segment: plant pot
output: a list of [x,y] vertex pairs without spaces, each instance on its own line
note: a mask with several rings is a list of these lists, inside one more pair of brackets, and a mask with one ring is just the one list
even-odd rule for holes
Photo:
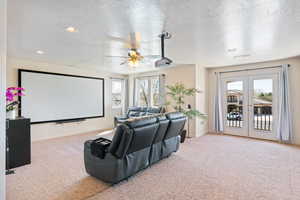
[[181,136],[180,143],[184,143],[185,139],[186,139],[187,131],[185,130],[183,130],[180,135]]
[[17,112],[15,109],[7,112],[6,113],[6,118],[9,119],[16,119],[17,117]]

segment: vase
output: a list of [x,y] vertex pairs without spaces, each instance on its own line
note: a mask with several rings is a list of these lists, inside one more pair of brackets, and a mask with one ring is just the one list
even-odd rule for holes
[[6,114],[6,118],[9,119],[16,119],[17,115],[17,111],[14,109],[15,110],[8,111]]

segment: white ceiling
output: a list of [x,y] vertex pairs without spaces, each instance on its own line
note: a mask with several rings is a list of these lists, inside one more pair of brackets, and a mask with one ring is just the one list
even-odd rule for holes
[[[60,64],[83,68],[89,68],[114,72],[124,73],[154,69],[153,64],[146,66],[141,66],[132,71],[131,67],[118,65],[123,60],[118,58],[112,59],[104,56],[111,55],[126,55],[127,51],[124,44],[121,40],[128,40],[130,32],[141,34],[141,54],[160,54],[160,43],[157,35],[166,30],[174,35],[171,39],[166,41],[166,55],[178,64],[199,64],[207,67],[211,67],[249,63],[278,59],[300,55],[300,0],[294,0],[21,0],[8,0],[8,52],[10,57]],[[64,30],[69,26],[74,26],[79,32],[69,33]],[[37,54],[36,50],[41,50],[46,53],[42,55]]]

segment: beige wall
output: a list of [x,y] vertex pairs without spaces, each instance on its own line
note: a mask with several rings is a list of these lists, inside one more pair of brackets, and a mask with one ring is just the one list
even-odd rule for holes
[[[17,70],[21,68],[24,69],[61,73],[67,74],[87,76],[97,77],[101,77],[105,79],[105,117],[103,118],[88,119],[84,121],[80,122],[62,124],[50,123],[36,124],[31,126],[31,133],[32,141],[34,141],[58,137],[83,133],[93,131],[107,129],[113,127],[113,117],[111,107],[111,100],[110,77],[121,77],[121,75],[113,74],[105,72],[94,71],[90,70],[84,70],[67,66],[61,66],[53,64],[44,63],[40,63],[28,61],[12,59],[8,59],[7,78],[7,86],[16,86],[18,78]],[[87,104],[89,102],[82,102]]]
[[208,87],[209,117],[209,131],[213,132],[213,106],[215,90],[216,87],[215,82],[215,77],[214,72],[219,71],[226,71],[240,69],[256,68],[276,66],[283,64],[289,64],[292,66],[289,68],[290,82],[291,105],[292,114],[293,118],[293,130],[294,136],[293,143],[300,144],[300,123],[298,122],[300,117],[300,86],[300,57],[295,57],[297,58],[292,58],[269,62],[260,63],[245,65],[227,67],[217,68],[213,68],[208,70]]
[[[186,104],[191,104],[192,108],[195,108],[199,110],[204,113],[207,113],[206,98],[206,87],[207,89],[206,81],[207,73],[205,68],[195,65],[181,65],[179,66],[167,68],[163,68],[157,71],[130,75],[129,79],[131,83],[130,86],[130,90],[133,91],[133,81],[135,77],[144,76],[164,74],[166,75],[166,85],[172,85],[178,82],[183,83],[186,87],[191,88],[197,88],[203,92],[194,97],[186,97]],[[207,123],[202,120],[199,119],[195,120],[190,120],[190,136],[200,136],[206,133],[208,129],[207,128]],[[130,99],[130,105],[133,105],[133,98]],[[169,106],[167,111],[173,111]]]
[[6,142],[5,137],[6,133],[5,132],[5,103],[6,105],[5,98],[5,93],[4,93],[6,86],[5,76],[6,66],[6,42],[7,44],[6,35],[6,0],[2,0],[4,1],[0,1],[0,92],[0,145],[0,199],[3,200],[5,199],[5,154],[6,150],[5,146]]
[[[196,72],[195,74],[196,78],[195,82],[196,86],[197,89],[201,91],[201,93],[196,94],[196,103],[195,105],[197,109],[198,110],[204,114],[208,115],[208,72],[206,68],[202,67],[198,64],[196,67]],[[195,127],[195,132],[196,130],[195,136],[201,136],[207,133],[208,131],[208,119],[196,118]]]

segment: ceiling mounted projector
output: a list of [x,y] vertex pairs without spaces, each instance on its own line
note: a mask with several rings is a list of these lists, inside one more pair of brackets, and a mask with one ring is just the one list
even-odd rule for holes
[[170,65],[173,61],[170,59],[166,57],[165,58],[164,45],[164,41],[165,39],[169,39],[171,38],[171,34],[167,32],[164,32],[158,36],[161,38],[161,59],[156,61],[155,63],[155,67],[165,67]]

